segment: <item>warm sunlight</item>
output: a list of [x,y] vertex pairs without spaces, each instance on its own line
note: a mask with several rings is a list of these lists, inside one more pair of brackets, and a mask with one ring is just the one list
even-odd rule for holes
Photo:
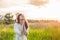
[[[4,0],[0,0],[0,12],[2,14],[2,13],[10,12],[12,13],[15,14],[16,12],[23,12],[28,19],[44,19],[45,20],[46,19],[60,20],[60,11],[59,10],[60,10],[60,3],[57,1],[56,0],[49,0],[49,3],[47,5],[41,6],[42,7],[35,6],[31,4],[28,4],[29,1],[26,0],[26,1],[22,0],[22,2],[20,3],[19,0],[16,0],[14,1],[14,0],[8,0],[8,2]],[[7,3],[9,3],[7,4]],[[20,1],[21,1],[21,0]],[[22,5],[21,4],[22,4]],[[15,17],[14,18],[15,18]]]
[[60,40],[60,0],[0,0],[0,40]]

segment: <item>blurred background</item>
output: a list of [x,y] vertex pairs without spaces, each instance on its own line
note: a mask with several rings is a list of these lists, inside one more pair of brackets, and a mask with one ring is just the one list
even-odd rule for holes
[[60,10],[59,12],[60,8],[60,0],[0,0],[0,40],[14,40],[14,36],[15,36],[14,30],[13,30],[16,17],[16,15],[20,13],[24,14],[27,20],[28,20],[29,26],[29,35],[27,36],[28,40],[60,40]]

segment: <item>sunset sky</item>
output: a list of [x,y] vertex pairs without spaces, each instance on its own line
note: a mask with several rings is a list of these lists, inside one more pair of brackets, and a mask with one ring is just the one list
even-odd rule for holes
[[[30,0],[0,0],[0,14],[4,13],[2,14],[4,14],[8,12],[10,12],[14,14],[17,12],[21,12],[22,13],[29,19],[48,19],[59,20],[60,22],[60,1],[58,0],[49,0],[47,4],[41,5],[40,3],[40,6],[38,5],[39,6],[30,4]],[[46,0],[42,0],[44,1]]]

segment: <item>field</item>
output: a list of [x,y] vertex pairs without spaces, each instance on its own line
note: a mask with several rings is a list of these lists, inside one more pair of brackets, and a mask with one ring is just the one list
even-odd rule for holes
[[[35,29],[37,28],[30,28],[29,31],[29,35],[27,36],[28,40],[60,40],[60,27],[56,26],[58,27],[51,27],[39,28]],[[15,33],[14,32],[13,28],[13,24],[8,25],[4,24],[0,24],[0,40],[14,40]]]

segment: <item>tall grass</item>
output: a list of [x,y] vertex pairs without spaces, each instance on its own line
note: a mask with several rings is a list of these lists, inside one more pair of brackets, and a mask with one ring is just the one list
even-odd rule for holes
[[[28,40],[60,40],[60,26],[59,28],[57,27],[44,27],[46,28],[36,29],[30,29],[29,32],[28,37],[27,35]],[[0,40],[14,40],[14,36],[15,34],[13,28],[13,24],[9,25],[4,25],[3,23],[0,27]]]

